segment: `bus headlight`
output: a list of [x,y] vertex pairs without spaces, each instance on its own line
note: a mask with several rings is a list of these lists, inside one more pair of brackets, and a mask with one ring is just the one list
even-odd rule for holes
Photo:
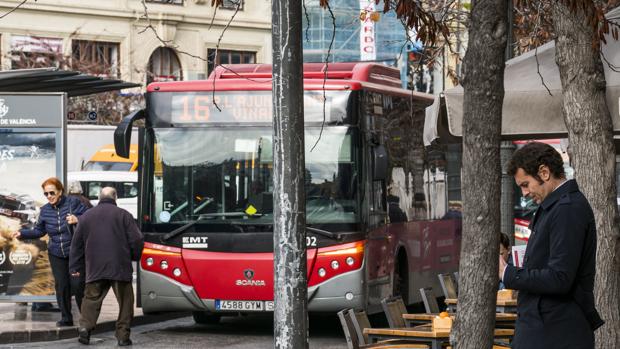
[[325,277],[326,273],[326,270],[323,268],[319,268],[318,273],[319,276],[321,277]]
[[339,262],[335,260],[333,260],[332,262],[331,260],[331,265],[332,269],[337,270],[339,267]]
[[177,277],[181,276],[181,272],[182,273],[180,269],[179,268],[175,268],[173,271],[173,275],[176,277]]
[[162,270],[166,270],[168,267],[168,262],[166,260],[162,260],[160,264],[160,266]]
[[154,261],[152,257],[148,257],[146,260],[146,265],[148,266],[152,266],[154,263]]

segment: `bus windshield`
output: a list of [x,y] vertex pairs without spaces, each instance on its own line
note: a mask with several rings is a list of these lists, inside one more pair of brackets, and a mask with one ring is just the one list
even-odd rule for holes
[[[182,223],[199,220],[201,224],[212,222],[222,223],[228,221],[271,224],[273,220],[273,178],[272,129],[268,127],[211,127],[207,128],[154,128],[156,150],[154,159],[152,207],[152,223]],[[354,223],[358,221],[357,178],[357,151],[354,139],[355,132],[351,127],[325,127],[322,132],[320,127],[306,127],[305,137],[306,159],[305,183],[307,224],[338,223]]]

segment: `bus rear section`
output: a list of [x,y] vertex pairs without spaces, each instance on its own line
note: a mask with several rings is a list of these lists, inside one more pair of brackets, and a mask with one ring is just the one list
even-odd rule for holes
[[[117,148],[128,153],[127,135],[135,118],[145,118],[145,126],[140,135],[140,179],[139,220],[146,242],[139,270],[139,301],[145,312],[191,310],[199,323],[215,320],[223,314],[270,311],[273,306],[274,285],[273,274],[273,157],[271,69],[265,65],[234,66],[234,75],[225,69],[216,69],[209,80],[150,84],[146,97],[148,109],[128,116],[117,130]],[[456,271],[460,241],[460,218],[447,213],[448,202],[460,201],[460,193],[448,193],[448,183],[459,182],[450,178],[445,161],[429,160],[422,142],[424,108],[432,102],[432,97],[400,89],[399,70],[376,64],[362,63],[331,63],[326,82],[322,64],[305,64],[304,110],[306,229],[308,293],[308,311],[334,313],[344,308],[380,310],[380,300],[391,295],[403,295],[407,302],[416,302],[416,287],[434,286],[439,290],[436,273]],[[461,173],[459,168],[450,169],[450,173]],[[395,215],[397,205],[402,212]]]

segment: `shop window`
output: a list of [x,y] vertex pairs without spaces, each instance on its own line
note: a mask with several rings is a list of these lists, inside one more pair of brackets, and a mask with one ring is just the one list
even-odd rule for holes
[[149,60],[147,76],[147,83],[155,82],[174,81],[182,80],[181,64],[174,50],[166,47],[160,47],[153,52]]
[[62,57],[62,39],[58,38],[51,38],[31,36],[21,36],[15,35],[11,37],[11,69],[39,68],[54,67],[61,67]]
[[236,10],[238,6],[240,11],[243,10],[244,2],[243,0],[224,0],[222,5],[220,6],[223,10],[224,9]]
[[118,77],[119,73],[118,69],[119,65],[119,44],[112,42],[106,42],[82,40],[72,40],[72,67],[73,69],[104,77]]
[[183,5],[185,1],[181,0],[146,0],[147,3],[153,3],[168,4],[179,5]]
[[209,73],[212,72],[214,65],[239,64],[251,64],[256,63],[256,52],[246,51],[220,50],[217,51],[217,57],[215,56],[216,52],[216,49],[208,49],[208,69]]

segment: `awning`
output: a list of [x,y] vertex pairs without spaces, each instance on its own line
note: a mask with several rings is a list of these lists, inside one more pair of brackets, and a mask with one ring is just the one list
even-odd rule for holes
[[128,88],[140,87],[140,84],[131,83],[120,80],[103,78],[74,71],[61,70],[57,68],[42,68],[38,69],[25,69],[0,71],[0,92],[66,92],[69,97],[79,96]]
[[[506,62],[504,81],[505,93],[502,115],[502,140],[528,139],[559,138],[568,137],[562,113],[562,93],[558,67],[555,61],[555,42],[553,41]],[[437,96],[433,105],[427,108],[424,130],[424,141],[427,146],[438,139],[442,142],[450,142],[462,136],[463,103],[463,88],[458,86]],[[614,134],[620,135],[620,116],[618,107],[620,95],[620,72],[614,72],[611,67],[620,67],[620,43],[609,36],[603,48],[604,66],[607,85],[607,104],[613,119]],[[620,14],[620,8],[608,13],[609,17]]]

